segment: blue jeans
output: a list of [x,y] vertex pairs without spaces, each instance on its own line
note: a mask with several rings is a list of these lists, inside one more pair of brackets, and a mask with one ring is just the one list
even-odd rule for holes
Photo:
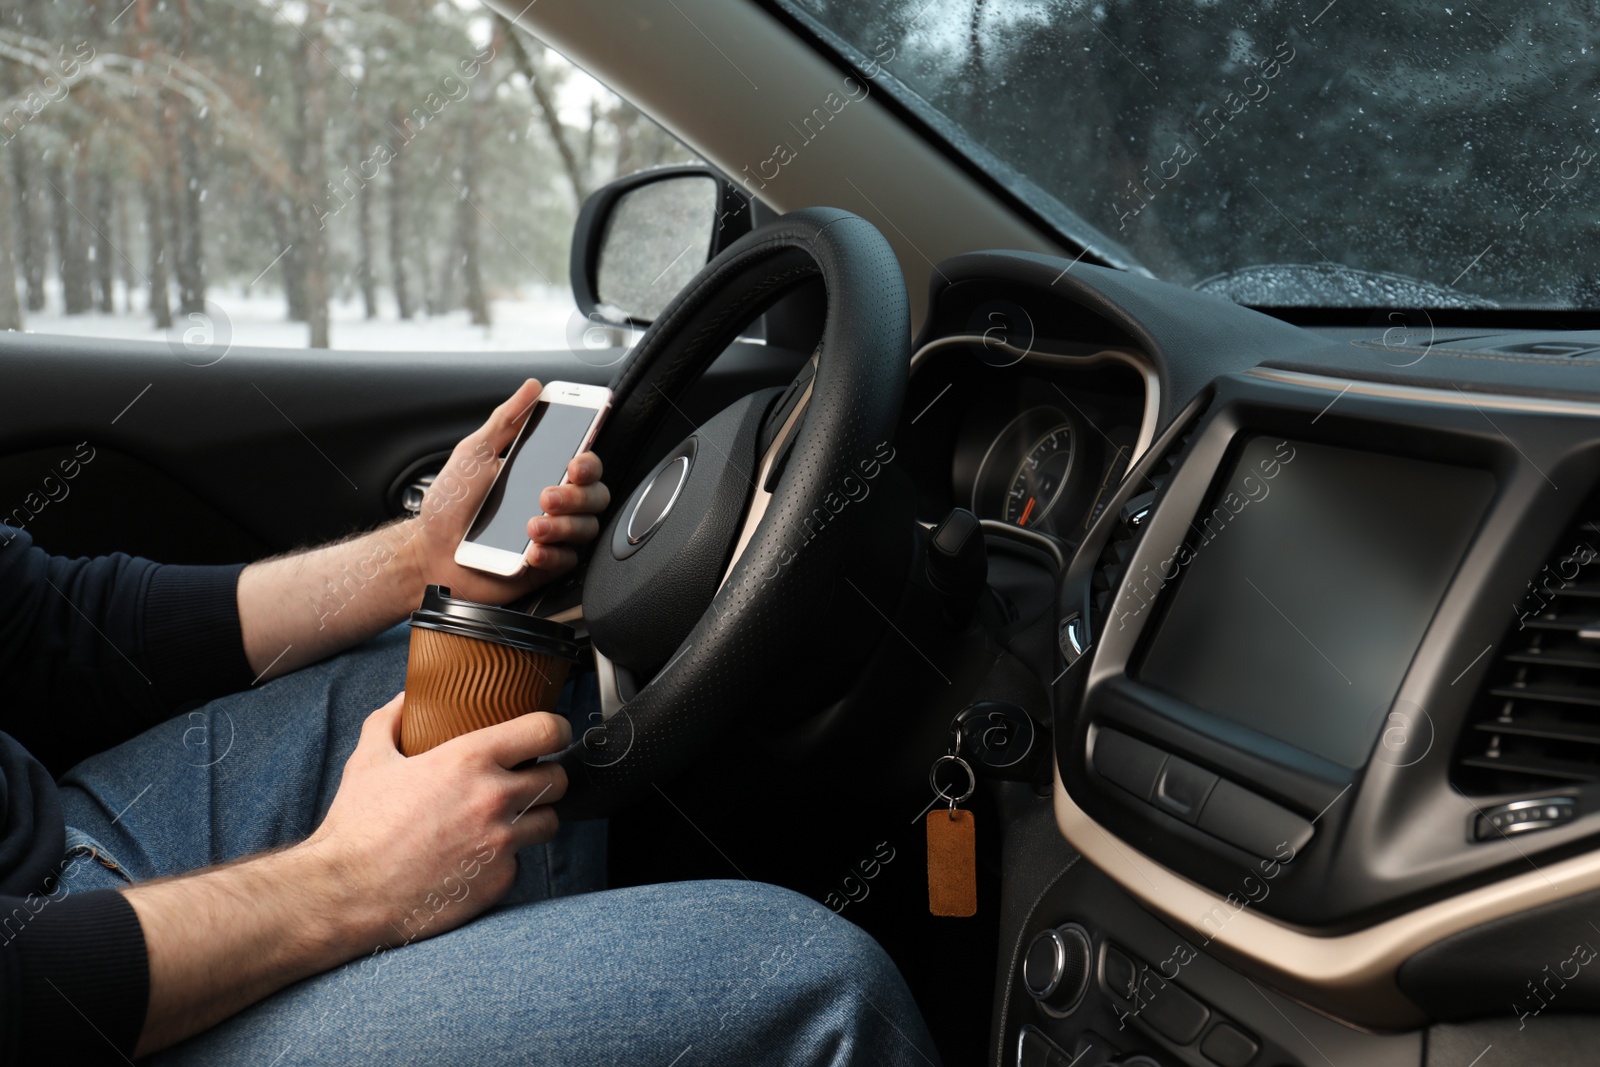
[[[568,823],[550,843],[518,852],[518,877],[505,900],[476,920],[446,934],[366,957],[284,989],[211,1029],[148,1059],[153,1064],[255,1065],[384,1063],[446,1065],[649,1063],[677,1067],[711,1064],[936,1064],[937,1054],[895,965],[868,935],[810,899],[772,885],[731,881],[664,884],[605,891],[605,825]],[[73,768],[61,781],[71,863],[62,875],[72,893],[189,871],[299,841],[321,823],[365,717],[403,687],[408,632],[401,626],[340,657],[178,716]],[[592,707],[592,675],[567,686],[561,708],[572,718]]]

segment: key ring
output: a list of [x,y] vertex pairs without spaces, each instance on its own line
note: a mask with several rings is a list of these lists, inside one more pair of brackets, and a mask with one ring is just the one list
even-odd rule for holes
[[[939,757],[930,770],[929,781],[938,798],[947,800],[952,817],[958,805],[971,797],[976,789],[976,776],[970,765],[958,755],[946,754]],[[948,762],[958,764],[969,778],[969,784],[965,792],[957,796],[945,792],[936,780],[939,768]]]

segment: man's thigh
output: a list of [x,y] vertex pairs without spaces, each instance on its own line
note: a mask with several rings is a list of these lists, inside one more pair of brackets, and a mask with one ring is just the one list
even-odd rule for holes
[[355,746],[364,718],[404,688],[408,633],[401,625],[342,655],[179,715],[110,750],[83,761],[61,779],[65,823],[93,839],[136,880],[180,873],[303,840],[321,821],[337,789],[344,763]]
[[497,909],[452,932],[366,957],[287,989],[149,1061],[167,1067],[216,1065],[395,1063],[449,1065],[737,1064],[769,1063],[931,1065],[938,1061],[916,1008],[892,962],[865,933],[811,900],[777,887],[747,882],[699,882],[644,886]]

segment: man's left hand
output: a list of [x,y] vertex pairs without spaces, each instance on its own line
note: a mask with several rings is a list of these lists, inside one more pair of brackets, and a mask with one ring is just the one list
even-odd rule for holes
[[453,556],[501,467],[500,456],[522,429],[543,386],[531,378],[492,413],[485,424],[458,444],[447,463],[425,495],[420,515],[410,521],[419,524],[413,543],[416,570],[423,584],[436,583],[450,587],[454,596],[483,603],[503,604],[546,584],[577,565],[576,547],[594,540],[599,531],[598,515],[609,505],[610,492],[600,480],[603,466],[594,452],[581,453],[568,463],[566,484],[543,489],[539,503],[544,514],[528,520],[527,566],[520,574],[507,578],[460,566]]

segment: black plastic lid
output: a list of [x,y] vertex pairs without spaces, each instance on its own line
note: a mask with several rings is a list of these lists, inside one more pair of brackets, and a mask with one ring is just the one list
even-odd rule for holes
[[576,631],[570,626],[505,608],[452,598],[450,588],[438,585],[428,585],[421,606],[411,617],[411,625],[465,636],[539,653],[553,655],[576,661],[578,657]]

